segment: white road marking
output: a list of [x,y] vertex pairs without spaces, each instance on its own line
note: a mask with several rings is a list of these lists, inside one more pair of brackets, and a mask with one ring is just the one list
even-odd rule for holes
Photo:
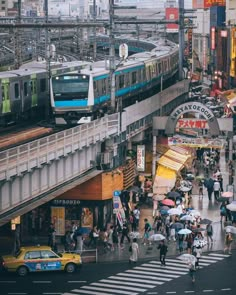
[[124,281],[141,282],[150,284],[154,284],[152,283],[156,282],[154,283],[160,285],[163,284],[163,282],[159,282],[154,280],[147,280],[131,278],[127,278],[120,276],[122,277],[116,276],[111,276],[108,278],[115,279]]
[[90,285],[94,286],[105,287],[109,288],[118,289],[116,288],[121,289],[128,290],[138,292],[143,292],[147,291],[147,289],[141,288],[139,288],[123,286],[120,284],[119,286],[111,285],[113,284],[97,283],[93,283],[89,285],[92,286]]
[[224,254],[217,253],[219,254],[215,253],[210,253],[207,255],[211,256],[215,256],[224,257],[225,258],[230,257],[230,255]]
[[[75,292],[80,294],[84,294],[97,295],[104,295],[106,294],[111,295],[111,293],[98,292],[86,290],[72,290],[72,292]],[[63,295],[75,295],[75,293],[63,293]],[[133,293],[136,295],[138,295],[138,292],[137,294]]]
[[[88,286],[84,286],[81,288],[85,289],[97,291],[106,291],[113,294],[118,293],[118,294],[122,294],[131,295],[135,293],[121,290],[108,289],[96,287]],[[137,292],[136,294],[138,294]],[[80,293],[80,290],[79,291]]]
[[208,259],[207,259],[200,257],[200,263],[202,261],[204,262],[215,263],[219,261]]
[[142,273],[142,275],[132,274],[128,273],[130,274],[124,273],[119,273],[118,275],[124,276],[127,277],[135,277],[143,279],[152,279],[154,280],[158,278],[159,280],[166,281],[170,281],[173,279],[171,278],[160,277],[157,275],[156,277],[154,276],[143,275]]
[[87,281],[67,281],[67,283],[87,283]]
[[158,270],[155,270],[155,272],[146,271],[136,270],[128,270],[125,272],[133,273],[137,273],[146,275],[157,276],[161,276],[173,278],[177,278],[180,276],[178,275],[172,275],[160,273],[158,273]]
[[168,291],[170,292],[166,292],[166,294],[175,294],[177,292],[175,291]]
[[224,291],[230,291],[232,289],[230,288],[225,288],[220,290]]
[[[164,269],[177,270],[181,273],[184,274],[188,272],[187,268],[185,269],[180,269],[180,268],[167,265],[163,267],[161,267],[161,269]],[[155,265],[145,264],[140,265],[143,266],[150,266],[154,268],[160,268],[160,267],[160,265]]]
[[[119,284],[119,286],[121,282],[119,281],[107,279],[103,279],[101,280],[100,281],[100,282],[116,284]],[[133,286],[142,287],[145,285],[143,284],[134,283],[128,282],[122,282],[123,285],[129,285]],[[146,287],[153,288],[157,286],[155,285],[150,285],[150,284]]]
[[51,292],[45,292],[42,294],[49,295],[60,295],[64,293]]
[[154,269],[154,268],[141,267],[140,265],[140,267],[136,267],[133,269],[145,270],[156,271],[160,272],[165,273],[177,274],[182,275],[186,274],[186,272],[177,271],[165,270],[164,266],[163,268]]
[[51,281],[33,281],[33,283],[43,283],[41,284],[47,283],[51,283]]
[[183,291],[186,293],[192,293],[196,292],[191,290],[189,291]]
[[215,257],[217,256],[211,257],[207,255],[201,255],[201,258],[203,258],[215,260],[221,260],[225,259],[222,257]]
[[201,292],[214,292],[214,290],[204,290]]
[[[171,266],[175,266],[181,268],[186,268],[187,266],[187,264],[183,265],[184,264],[178,264],[174,262],[168,262],[168,267],[170,265]],[[157,264],[159,265],[162,263],[158,261],[152,261],[149,263],[153,264]]]

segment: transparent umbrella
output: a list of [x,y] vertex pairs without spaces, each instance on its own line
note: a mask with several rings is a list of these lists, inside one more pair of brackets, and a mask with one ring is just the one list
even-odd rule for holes
[[197,258],[193,255],[185,253],[186,254],[183,254],[177,257],[179,259],[188,263],[195,263],[197,260]]
[[192,231],[188,229],[184,228],[180,230],[179,229],[178,234],[185,234],[183,235],[188,234],[192,233]]
[[160,241],[165,239],[166,237],[161,234],[154,234],[150,236],[149,240],[154,241]]

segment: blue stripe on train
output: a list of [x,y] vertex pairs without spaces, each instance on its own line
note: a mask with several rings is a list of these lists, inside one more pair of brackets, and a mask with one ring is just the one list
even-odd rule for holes
[[87,105],[87,99],[85,100],[73,100],[59,101],[55,101],[55,107],[86,107]]

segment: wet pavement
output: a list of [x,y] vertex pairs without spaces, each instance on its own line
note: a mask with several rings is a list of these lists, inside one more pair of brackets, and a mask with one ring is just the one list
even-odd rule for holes
[[[223,251],[224,245],[224,234],[225,236],[224,223],[220,223],[220,207],[221,203],[215,202],[213,194],[211,202],[208,200],[207,191],[204,187],[204,196],[199,198],[198,193],[198,187],[193,181],[192,200],[192,207],[201,213],[201,218],[207,218],[212,220],[213,230],[213,244],[208,245],[203,248],[203,252],[216,251]],[[159,250],[157,250],[158,242],[155,242],[150,245],[144,245],[142,237],[144,230],[144,219],[147,218],[150,224],[153,224],[152,207],[149,205],[142,205],[141,210],[139,231],[140,237],[138,240],[139,246],[139,258],[140,260],[144,259],[159,258]],[[106,263],[118,261],[128,261],[130,254],[128,241],[124,241],[124,249],[117,248],[113,251],[109,251],[105,252],[102,246],[98,247],[97,252],[97,262],[102,263]],[[220,168],[223,178],[223,183],[224,191],[226,191],[229,175],[224,154],[222,151],[220,161]],[[0,255],[8,253],[12,243],[12,239],[2,238],[0,236]],[[176,246],[176,242],[172,241],[168,243],[168,251],[167,256],[179,255],[179,252]],[[38,238],[33,241],[34,244],[47,244],[47,237],[43,238]],[[93,258],[87,261],[95,261],[96,252],[91,249],[90,253]],[[58,247],[58,251],[63,250],[63,246],[59,242]],[[234,240],[232,248],[236,249],[236,244]],[[89,254],[89,252],[85,252],[83,256]],[[27,240],[23,245],[28,245]],[[30,243],[32,246],[32,239]]]

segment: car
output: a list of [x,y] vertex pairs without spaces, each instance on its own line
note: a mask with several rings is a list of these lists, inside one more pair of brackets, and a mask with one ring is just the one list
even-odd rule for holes
[[2,256],[2,268],[9,272],[16,272],[20,276],[24,276],[31,272],[56,271],[63,270],[68,273],[72,273],[82,266],[82,262],[80,254],[75,253],[55,253],[50,247],[46,246],[28,246],[26,247],[21,247],[19,251],[14,255],[8,255]]

